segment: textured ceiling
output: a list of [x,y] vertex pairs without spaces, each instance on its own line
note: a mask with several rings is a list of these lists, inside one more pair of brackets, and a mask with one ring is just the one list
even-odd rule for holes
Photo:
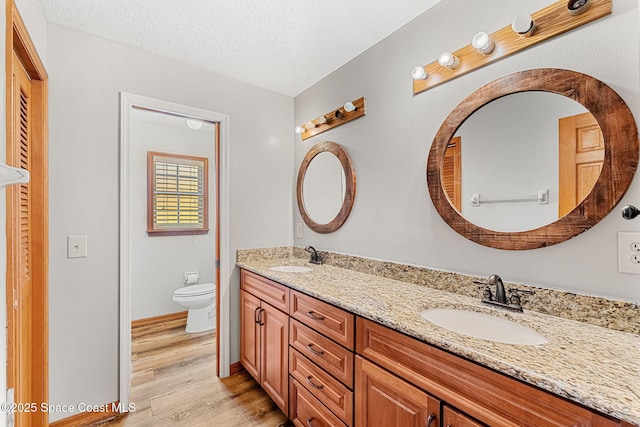
[[40,0],[46,20],[188,63],[274,91],[291,96],[298,94],[390,34],[441,0],[157,0]]

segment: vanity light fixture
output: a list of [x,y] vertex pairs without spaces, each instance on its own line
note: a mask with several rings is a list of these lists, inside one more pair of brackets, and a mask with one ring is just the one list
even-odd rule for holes
[[[580,27],[612,13],[612,6],[613,0],[557,0],[551,4],[531,14],[514,14],[515,19],[503,27],[492,32],[487,32],[486,38],[482,33],[475,34],[468,44],[456,50],[452,50],[451,54],[459,58],[460,63],[454,73],[450,71],[455,65],[448,67],[436,57],[434,61],[421,67],[412,67],[412,79],[413,94],[416,95],[432,88],[526,49],[566,32]],[[582,13],[572,16],[573,11]],[[485,40],[491,39],[493,43]]]
[[477,51],[483,55],[487,55],[493,52],[495,45],[493,41],[486,32],[478,32],[473,36],[471,44]]
[[519,14],[513,21],[511,26],[513,31],[517,33],[521,37],[529,37],[533,35],[536,29],[536,24],[530,15],[526,14]]
[[429,75],[425,70],[423,66],[422,66],[416,65],[418,66],[413,67],[411,71],[411,75],[414,81],[415,80],[425,80],[427,79]]
[[449,51],[445,51],[440,54],[438,58],[438,63],[442,66],[454,70],[458,66],[460,61],[459,58]]
[[366,109],[365,96],[355,100],[346,102],[335,110],[322,114],[300,126],[295,127],[296,133],[301,134],[301,139],[304,140],[346,123],[350,121],[366,115]]

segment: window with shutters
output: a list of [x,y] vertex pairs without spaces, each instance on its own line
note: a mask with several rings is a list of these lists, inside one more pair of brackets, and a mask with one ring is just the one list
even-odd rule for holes
[[208,234],[208,158],[156,152],[148,152],[147,156],[148,164],[148,207],[147,232],[151,235]]

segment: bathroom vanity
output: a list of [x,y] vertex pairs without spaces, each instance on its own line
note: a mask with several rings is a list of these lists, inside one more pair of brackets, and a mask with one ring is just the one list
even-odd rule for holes
[[[279,359],[272,367],[271,377],[279,380],[276,388],[253,368],[246,351],[256,352],[255,347],[245,342],[254,340],[256,327],[264,318],[258,306],[252,314],[243,305],[241,323],[241,362],[296,425],[305,427],[332,426],[512,426],[640,426],[639,372],[640,340],[637,334],[622,332],[534,312],[508,313],[496,308],[483,306],[477,299],[432,288],[328,265],[306,265],[311,271],[296,273],[270,270],[275,266],[290,264],[305,265],[302,259],[267,259],[241,260],[241,301],[248,294],[264,302],[268,295],[277,295],[282,320],[278,320],[277,335],[262,340],[260,353],[263,357]],[[419,314],[426,309],[443,307],[480,311],[518,323],[537,331],[549,341],[541,345],[513,345],[479,339],[452,332],[427,321]]]

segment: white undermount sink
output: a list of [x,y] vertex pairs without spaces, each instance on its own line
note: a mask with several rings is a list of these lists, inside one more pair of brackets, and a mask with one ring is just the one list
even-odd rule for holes
[[422,317],[431,322],[446,329],[465,335],[481,339],[508,344],[523,345],[540,345],[549,341],[546,338],[530,328],[503,318],[493,316],[485,313],[467,310],[451,309],[428,309],[421,313]]
[[285,266],[281,266],[271,267],[270,270],[281,272],[298,273],[300,273],[312,271],[312,269],[308,267],[291,265],[283,265]]

